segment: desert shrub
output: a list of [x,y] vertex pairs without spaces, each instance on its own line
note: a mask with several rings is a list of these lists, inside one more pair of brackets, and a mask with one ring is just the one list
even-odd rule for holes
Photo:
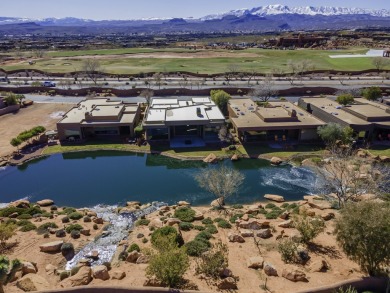
[[73,212],[69,214],[68,217],[72,220],[78,220],[82,218],[83,216],[81,213],[77,212]]
[[179,219],[184,222],[192,222],[194,221],[194,217],[196,213],[195,211],[188,207],[179,207],[181,208],[177,208],[174,213],[174,217],[178,218]]
[[93,227],[94,230],[98,230],[99,228],[100,227],[96,224],[94,224]]
[[80,231],[76,230],[72,230],[70,234],[73,239],[78,239],[80,236]]
[[308,243],[310,242],[322,232],[324,231],[325,225],[324,221],[319,217],[312,218],[308,217],[305,213],[301,216],[295,216],[294,219],[294,227],[297,229],[301,236],[301,241],[304,243]]
[[37,228],[34,224],[28,221],[26,222],[29,222],[23,225],[22,226],[19,230],[19,231],[24,232],[26,232],[34,230]]
[[174,237],[176,242],[179,246],[182,246],[184,244],[184,240],[174,227],[168,226],[167,226],[157,229],[152,233],[151,238],[151,243],[155,246],[157,243],[157,239],[164,237],[168,238],[172,236],[170,235],[175,235],[171,237]]
[[210,225],[206,225],[206,227],[205,231],[211,234],[215,234],[218,233],[218,230],[216,226],[212,224]]
[[243,205],[239,204],[235,204],[230,207],[233,209],[242,209],[243,207]]
[[128,256],[128,252],[127,251],[123,251],[119,254],[118,258],[119,260],[124,261],[126,260]]
[[54,205],[50,207],[50,210],[53,211],[57,211],[58,209],[58,207]]
[[75,210],[77,209],[70,207],[64,207],[63,210],[64,213],[69,215],[70,214],[77,211]]
[[298,248],[296,243],[291,239],[283,239],[285,240],[281,240],[278,244],[278,250],[281,255],[282,260],[286,263],[291,263],[295,262],[296,259],[297,249]]
[[194,241],[190,241],[185,244],[186,249],[186,253],[190,256],[194,256],[198,257],[202,254],[208,250],[209,250],[209,246],[206,241],[198,240],[192,240]]
[[206,218],[202,220],[202,224],[206,225],[211,224],[213,224],[213,220],[210,218]]
[[185,222],[181,222],[179,225],[180,229],[184,231],[190,231],[194,227],[192,223]]
[[77,274],[81,267],[77,266],[76,266],[72,268],[70,272],[70,275],[73,276]]
[[138,226],[148,226],[150,222],[150,220],[146,219],[140,219],[136,221],[135,225]]
[[69,277],[70,275],[70,271],[62,271],[59,276],[60,277],[60,281],[61,281]]
[[148,240],[145,236],[142,240],[142,243],[146,244],[148,241]]
[[230,229],[232,226],[230,223],[225,220],[220,221],[218,223],[218,227],[220,227],[224,229]]
[[80,231],[84,228],[81,225],[77,224],[72,224],[68,226],[65,229],[65,231],[69,234],[73,232],[71,231]]
[[51,218],[54,216],[50,213],[48,212],[43,212],[41,215],[42,217]]
[[276,206],[276,205],[272,203],[267,203],[269,204],[266,204],[265,208],[268,209],[272,209],[278,206]]
[[204,226],[196,225],[192,228],[196,229],[194,230],[203,231],[206,229]]
[[207,276],[215,279],[219,278],[220,270],[228,267],[228,249],[226,245],[219,242],[215,244],[209,252],[201,255],[199,262],[197,264],[196,270],[197,274],[203,274]]
[[65,216],[67,217],[64,217],[61,219],[62,223],[69,223],[70,221],[69,217]]
[[288,203],[283,203],[281,206],[282,209],[286,209],[289,205]]
[[[176,238],[175,234],[167,230],[168,233],[165,235],[161,233],[155,235],[153,243],[158,252],[152,253],[148,266],[146,270],[146,275],[149,277],[154,277],[164,285],[173,288],[177,287],[183,280],[183,276],[189,267],[189,260],[184,247],[179,247]],[[157,231],[163,229],[163,228],[156,230]]]
[[237,213],[239,214],[234,214],[229,220],[230,222],[234,224],[235,223],[237,219],[241,218],[244,214],[242,213]]
[[271,211],[266,213],[265,215],[266,219],[277,219],[282,213],[282,211],[280,210],[271,210]]
[[20,226],[24,226],[32,223],[28,220],[21,220],[15,223],[17,224],[15,225]]
[[9,206],[11,207],[5,207],[7,208],[0,209],[0,217],[8,217],[12,214],[14,213],[18,213],[20,215],[22,213],[23,209],[14,207]]
[[92,221],[90,217],[89,216],[85,216],[83,219],[83,222],[88,223],[86,222],[91,222]]
[[63,243],[61,247],[61,251],[62,255],[68,255],[70,253],[74,252],[74,247],[72,243]]
[[5,222],[6,225],[12,224],[16,225],[17,221],[16,219],[10,218],[12,219],[7,219]]
[[24,220],[32,219],[32,216],[29,214],[22,214],[18,216],[17,219]]
[[209,232],[205,230],[205,231],[200,232],[195,238],[195,240],[205,240],[207,241],[212,238],[211,232],[210,234]]
[[215,223],[220,223],[218,222],[225,220],[223,218],[219,217],[216,218],[212,221]]
[[61,229],[59,231],[58,229],[55,233],[56,237],[57,237],[61,238],[66,236],[65,230]]
[[40,234],[44,234],[44,233],[48,232],[49,228],[58,228],[58,226],[53,222],[48,222],[46,223],[45,223],[41,225],[37,228],[37,232]]
[[106,267],[109,272],[112,268],[112,266],[111,262],[106,262],[108,261],[104,262],[103,263],[102,265],[106,266]]
[[383,203],[371,201],[355,203],[348,204],[341,211],[341,217],[337,219],[335,231],[338,242],[346,254],[353,260],[357,262],[364,271],[371,275],[376,275],[380,274],[384,267],[390,263],[390,204],[387,202]]
[[140,252],[140,247],[135,243],[134,243],[129,247],[128,252],[136,251]]

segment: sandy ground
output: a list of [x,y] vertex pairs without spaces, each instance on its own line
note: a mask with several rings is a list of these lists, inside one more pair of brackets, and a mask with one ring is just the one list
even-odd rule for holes
[[1,116],[0,117],[0,156],[5,156],[15,151],[15,147],[12,147],[9,142],[21,132],[32,128],[39,125],[44,126],[47,130],[56,129],[56,124],[61,118],[60,114],[69,110],[74,105],[57,103],[55,104],[36,104],[36,103],[31,106],[21,109],[16,113],[11,113]]
[[[255,245],[253,238],[245,238],[245,243],[230,243],[227,237],[228,233],[237,231],[236,226],[229,229],[218,228],[218,233],[214,235],[213,243],[220,240],[228,246],[229,252],[229,267],[235,276],[239,277],[237,292],[248,293],[265,292],[261,287],[267,278],[268,292],[278,293],[293,292],[315,288],[321,286],[328,285],[363,276],[357,264],[347,259],[337,244],[332,233],[334,228],[334,220],[326,221],[326,230],[316,238],[314,242],[317,248],[309,251],[311,258],[305,265],[293,265],[305,272],[308,282],[291,282],[281,276],[283,269],[291,266],[284,263],[277,249],[277,242],[276,237],[282,229],[277,226],[283,219],[271,220],[271,226],[275,229],[271,238],[267,239],[261,239],[259,247]],[[21,243],[8,255],[12,258],[16,257],[29,261],[36,261],[39,269],[38,274],[43,277],[48,279],[53,287],[59,287],[59,276],[48,276],[44,269],[46,264],[51,263],[61,269],[61,264],[64,264],[64,259],[61,254],[46,254],[39,252],[38,244],[48,242],[34,232],[23,233],[19,232],[16,238]],[[113,270],[126,271],[126,277],[122,280],[111,280],[104,281],[94,279],[89,285],[115,286],[132,287],[130,286],[142,287],[146,280],[145,271],[147,264],[133,264],[122,261],[112,261]],[[150,239],[151,232],[147,226],[138,226],[130,234],[126,244],[137,243],[143,249],[151,248]],[[266,262],[270,262],[278,271],[279,277],[267,277],[262,270],[248,269],[247,260],[254,256],[262,256]],[[218,291],[216,287],[199,278],[195,273],[196,263],[196,258],[191,258],[191,266],[184,277],[200,289],[207,292],[214,292]],[[327,272],[311,272],[310,265],[319,259],[325,259],[331,267]],[[217,212],[205,207],[194,209],[213,219],[224,216]],[[200,232],[193,230],[186,232],[182,231],[185,242],[192,240]],[[14,281],[5,288],[7,293],[21,293],[22,291],[17,288]],[[76,241],[75,246],[80,246],[91,238],[82,236],[81,240]],[[145,244],[136,236],[141,232],[150,242]],[[284,228],[286,236],[297,231],[293,228]],[[161,217],[157,212],[147,217],[151,219]],[[313,210],[319,215],[327,211]],[[202,225],[201,221],[195,221],[193,225]],[[264,215],[256,215],[260,219],[264,219]],[[76,240],[69,239],[73,244]],[[118,250],[123,249],[121,246]]]

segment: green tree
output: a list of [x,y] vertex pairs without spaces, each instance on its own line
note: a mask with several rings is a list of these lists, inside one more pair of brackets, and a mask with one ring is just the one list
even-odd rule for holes
[[21,145],[22,141],[18,138],[12,138],[10,142],[10,144],[14,147],[16,147],[18,152],[19,152],[19,146]]
[[318,127],[317,132],[320,137],[323,141],[329,145],[331,145],[337,141],[339,140],[343,142],[344,143],[348,143],[352,141],[353,130],[349,127],[344,127],[344,128],[338,124],[334,123],[329,123],[329,124],[322,126]]
[[211,90],[210,95],[213,102],[218,106],[222,113],[227,114],[227,107],[228,101],[231,99],[231,95],[222,90]]
[[8,93],[3,99],[5,103],[9,106],[16,105],[18,104],[18,99],[16,95],[12,93]]
[[346,93],[346,94],[339,95],[336,100],[338,103],[345,106],[353,103],[354,102],[354,98],[352,94],[350,94]]
[[324,231],[325,226],[324,222],[321,218],[317,217],[309,217],[306,213],[302,213],[304,214],[299,216],[297,214],[294,218],[294,227],[297,229],[301,236],[301,241],[306,244],[310,243],[310,242],[322,232]]
[[16,272],[21,269],[22,265],[20,261],[17,259],[10,261],[6,256],[0,255],[0,293],[4,293],[4,291],[3,286],[7,285],[8,282],[14,278]]
[[371,87],[364,89],[362,93],[363,97],[367,99],[368,100],[374,101],[382,97],[382,92],[380,88],[375,86]]
[[341,215],[336,222],[335,232],[339,243],[344,251],[350,258],[358,263],[363,270],[371,275],[378,275],[384,267],[390,263],[390,205],[388,202],[384,203],[372,201],[364,201],[356,203],[349,203],[341,211]]
[[223,165],[215,168],[214,167],[202,169],[195,177],[200,187],[213,194],[217,198],[218,202],[220,208],[222,208],[225,202],[226,198],[236,193],[244,181],[245,177],[241,172],[232,168]]
[[157,252],[152,253],[148,266],[146,270],[146,274],[149,278],[153,276],[165,286],[172,288],[178,287],[182,281],[185,273],[189,267],[189,258],[185,251],[185,247],[179,247],[176,241],[176,237],[173,233],[168,235],[156,237],[153,245]]
[[0,226],[0,244],[3,248],[6,244],[6,241],[15,235],[15,230],[16,232],[17,227],[15,224],[11,223],[1,223]]

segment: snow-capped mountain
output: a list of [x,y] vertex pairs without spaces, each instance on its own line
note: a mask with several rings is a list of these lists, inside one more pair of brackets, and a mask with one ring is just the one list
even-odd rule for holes
[[278,4],[272,5],[262,6],[250,9],[242,9],[234,10],[227,12],[219,14],[209,15],[200,19],[205,20],[220,19],[224,17],[229,15],[233,15],[239,17],[246,15],[251,15],[264,16],[288,14],[308,15],[312,16],[319,15],[329,16],[348,15],[367,15],[379,17],[390,17],[390,10],[383,9],[379,10],[374,10],[359,8],[332,7],[328,6],[323,6],[315,7],[311,6],[301,7],[290,7],[285,5]]

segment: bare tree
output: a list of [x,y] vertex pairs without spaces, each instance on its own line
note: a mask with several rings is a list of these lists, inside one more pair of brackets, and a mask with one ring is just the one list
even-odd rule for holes
[[344,86],[345,79],[346,81],[346,77],[347,76],[343,75],[344,74],[340,72],[338,73],[337,74],[338,80],[342,86],[343,84]]
[[211,193],[216,197],[219,207],[223,208],[226,198],[233,195],[237,193],[245,178],[245,176],[239,171],[235,169],[226,166],[226,165],[222,165],[215,168],[206,168],[201,170],[195,177],[200,187]]
[[258,98],[261,102],[265,103],[269,101],[274,95],[275,97],[278,93],[279,92],[275,89],[275,85],[272,79],[272,76],[268,75],[267,75],[263,81],[261,82],[257,88],[251,91],[250,95],[255,98]]
[[372,65],[376,68],[378,72],[380,71],[390,63],[386,58],[382,57],[376,57],[372,59]]
[[237,76],[239,71],[239,67],[237,65],[233,64],[232,64],[227,67],[227,71],[225,73],[225,79],[227,83],[227,85],[230,85],[230,81]]
[[45,57],[46,53],[44,50],[40,49],[36,50],[33,52],[33,55],[37,58],[41,58]]
[[179,86],[182,88],[186,88],[188,85],[188,81],[187,77],[183,76],[183,78],[178,81]]
[[144,89],[146,90],[142,90],[140,94],[141,97],[145,98],[147,104],[149,107],[152,98],[154,95],[154,91],[150,89]]
[[163,77],[161,73],[155,73],[153,76],[153,77],[156,87],[157,85],[159,90],[161,87],[162,81],[162,77]]
[[252,79],[256,80],[256,76],[258,76],[258,72],[256,68],[253,68],[249,69],[246,73],[247,79],[248,77],[248,83],[247,81],[248,86],[249,86]]
[[82,70],[86,75],[94,84],[95,86],[97,83],[97,81],[100,76],[100,72],[99,71],[101,67],[101,65],[99,61],[96,59],[88,58],[82,62]]

